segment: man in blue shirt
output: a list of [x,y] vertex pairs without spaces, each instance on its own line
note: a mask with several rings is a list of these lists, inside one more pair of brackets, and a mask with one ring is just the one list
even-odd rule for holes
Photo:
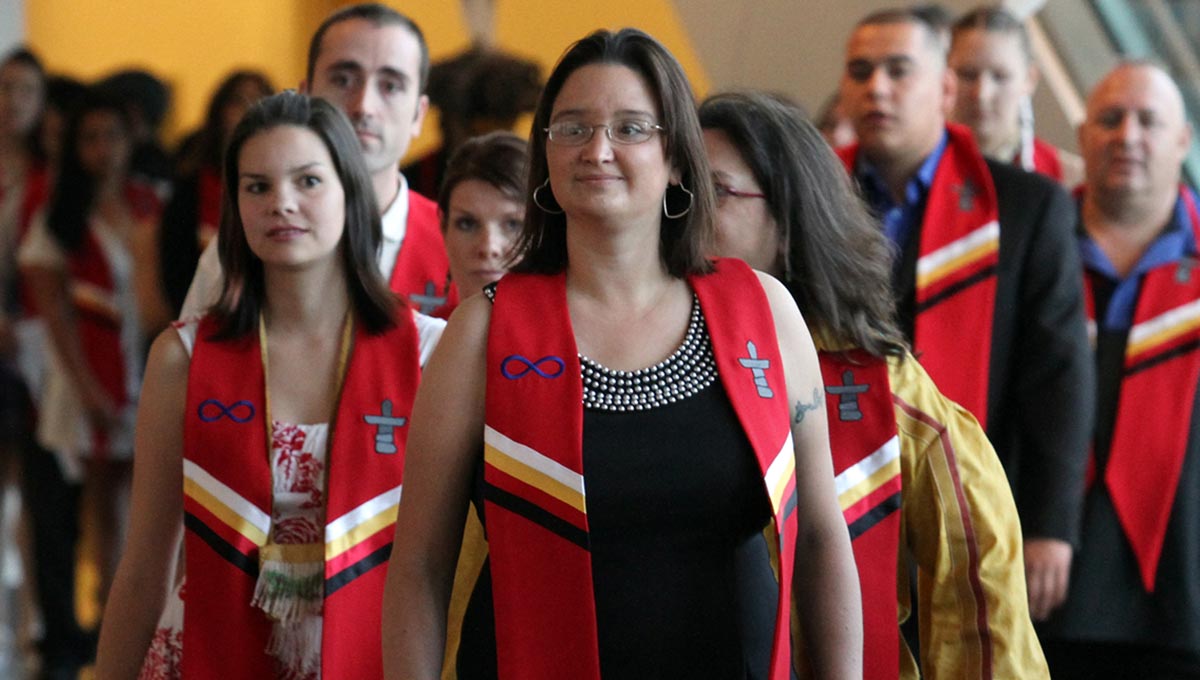
[[968,129],[946,122],[954,97],[955,79],[946,66],[946,44],[920,14],[908,8],[878,11],[859,22],[848,41],[841,93],[860,145],[838,151],[881,219],[898,256],[892,273],[900,321],[923,364],[946,395],[963,405],[982,422],[1006,469],[1021,519],[1031,614],[1043,619],[1065,597],[1074,543],[1077,537],[1092,413],[1093,369],[1088,359],[1082,289],[1077,271],[1078,257],[1071,230],[1076,218],[1068,196],[1052,182],[1004,164],[984,160]]
[[1092,92],[1079,136],[1087,174],[1082,192],[1078,238],[1093,325],[1097,383],[1093,471],[1085,502],[1081,548],[1073,568],[1069,598],[1041,631],[1054,678],[1200,678],[1200,446],[1195,409],[1200,363],[1200,271],[1196,271],[1200,215],[1195,194],[1181,183],[1181,166],[1192,140],[1179,90],[1166,73],[1148,63],[1132,62],[1117,66]]

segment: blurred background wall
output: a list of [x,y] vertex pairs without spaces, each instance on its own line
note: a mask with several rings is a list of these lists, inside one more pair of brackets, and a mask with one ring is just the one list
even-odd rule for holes
[[[546,73],[569,43],[598,27],[636,26],[653,34],[672,50],[688,72],[699,97],[719,89],[756,86],[788,94],[814,113],[837,86],[845,40],[855,22],[870,11],[897,4],[922,4],[916,0],[463,0],[385,1],[414,18],[425,30],[434,60],[455,55],[479,40],[539,63]],[[174,105],[164,131],[168,145],[199,122],[210,93],[224,74],[237,67],[257,67],[267,72],[279,87],[295,87],[303,76],[304,57],[310,35],[323,18],[347,0],[59,0],[0,0],[0,50],[27,41],[45,60],[51,70],[89,79],[122,67],[145,67],[163,77],[173,88]],[[1048,56],[1063,77],[1057,92],[1044,81],[1034,101],[1039,134],[1066,148],[1075,149],[1074,121],[1079,117],[1079,96],[1115,59],[1108,35],[1095,18],[1097,5],[1169,4],[1170,0],[1004,0],[1020,16],[1036,15],[1047,49],[1038,57]],[[420,155],[437,143],[437,119],[430,120],[409,156]],[[955,14],[979,4],[979,0],[941,0]]]

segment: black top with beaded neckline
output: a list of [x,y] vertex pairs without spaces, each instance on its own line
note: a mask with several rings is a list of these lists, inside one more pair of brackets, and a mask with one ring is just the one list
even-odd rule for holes
[[[696,298],[682,345],[661,363],[634,371],[614,371],[580,355],[584,395],[582,446],[587,487],[587,507],[602,675],[606,677],[687,677],[766,678],[769,671],[778,590],[762,530],[771,515],[756,457],[719,379],[705,316]],[[458,678],[496,678],[490,573],[485,565],[464,620],[458,660]],[[477,469],[475,505],[486,528],[482,502],[482,458]],[[495,284],[483,289],[494,302]]]
[[[704,315],[697,296],[693,294],[689,323],[682,343],[669,357],[650,367],[629,371],[610,369],[582,354],[578,354],[583,382],[583,404],[585,409],[616,412],[641,411],[672,404],[697,394],[716,381],[718,374]],[[494,303],[496,286],[494,282],[484,288],[484,294]]]

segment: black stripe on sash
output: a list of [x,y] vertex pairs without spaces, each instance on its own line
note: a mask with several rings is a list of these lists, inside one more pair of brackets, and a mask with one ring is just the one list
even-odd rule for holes
[[484,482],[484,496],[487,501],[491,502],[543,527],[553,533],[585,550],[589,549],[588,536],[586,532],[535,504],[529,501],[489,483]]
[[377,549],[365,557],[344,569],[325,581],[325,597],[332,596],[335,592],[382,563],[386,562],[390,555],[393,543],[389,543]]
[[853,540],[860,536],[900,508],[901,502],[901,492],[897,492],[880,503],[867,513],[849,525],[850,538]]
[[[798,492],[794,489],[786,500],[782,514],[783,521],[786,523],[797,508],[798,502]],[[782,526],[778,528],[782,533]]]
[[73,304],[73,311],[77,314],[79,319],[88,321],[112,330],[119,330],[120,326],[120,322],[103,312],[86,305],[80,304]]
[[998,267],[993,264],[966,278],[950,286],[916,306],[916,313],[921,314],[962,291],[995,275]]
[[1190,353],[1200,348],[1200,339],[1196,339],[1149,357],[1131,366],[1124,371],[1124,376],[1129,377],[1140,372],[1154,367],[1160,364]]
[[212,548],[216,553],[236,567],[251,576],[257,578],[258,574],[258,562],[242,553],[235,547],[224,539],[193,514],[185,512],[184,524],[186,528],[194,532],[198,537]]

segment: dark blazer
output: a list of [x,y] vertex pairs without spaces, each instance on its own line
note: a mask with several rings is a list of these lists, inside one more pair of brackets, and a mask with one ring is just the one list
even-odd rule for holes
[[[1066,540],[1077,546],[1085,475],[1093,423],[1095,374],[1087,337],[1080,261],[1074,234],[1077,210],[1068,196],[1054,181],[990,159],[987,164],[997,192],[1000,241],[988,395],[988,434],[1010,479],[1025,538],[1048,537]],[[901,326],[912,339],[918,238],[912,238],[905,249],[895,282]]]

